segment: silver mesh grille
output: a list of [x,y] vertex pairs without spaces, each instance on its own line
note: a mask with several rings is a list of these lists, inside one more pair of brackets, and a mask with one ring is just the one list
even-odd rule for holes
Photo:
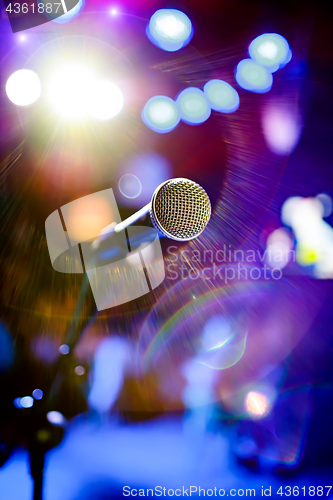
[[190,240],[200,235],[210,220],[211,212],[211,206],[209,198],[204,189],[196,183],[187,179],[181,178],[169,180],[157,188],[152,198],[151,213],[151,218],[155,228],[170,238],[177,240]]

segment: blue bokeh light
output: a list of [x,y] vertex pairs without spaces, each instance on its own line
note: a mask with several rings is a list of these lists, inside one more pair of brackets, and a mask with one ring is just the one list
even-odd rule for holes
[[206,83],[204,87],[204,93],[208,100],[212,109],[224,113],[231,113],[237,110],[239,106],[240,101],[239,96],[237,92],[231,85],[224,81],[215,79]]
[[30,408],[33,406],[34,402],[33,398],[30,396],[26,396],[21,398],[22,397],[15,398],[14,403],[15,407],[20,409],[25,408]]
[[273,83],[273,79],[272,75],[265,67],[261,66],[255,62],[251,59],[243,59],[237,66],[236,73],[235,77],[237,82],[243,89],[257,93],[264,93],[268,92],[271,88]]
[[267,33],[259,36],[252,41],[249,47],[249,54],[252,59],[259,64],[266,67],[270,72],[274,72],[289,62],[292,55],[289,45],[286,39],[280,35],[275,33]]
[[186,14],[176,9],[160,9],[154,13],[150,20],[147,30],[147,35],[151,42],[163,50],[170,52],[176,51],[187,45],[190,41],[193,35],[192,23]]
[[209,117],[211,113],[211,108],[208,100],[205,95],[203,91],[197,88],[191,87],[181,92],[178,97],[176,101],[180,112],[181,119],[185,122],[192,125],[197,125],[202,123],[206,121]]
[[37,400],[41,400],[43,397],[43,391],[39,389],[35,389],[32,393],[33,398]]
[[141,115],[144,122],[149,128],[159,133],[167,133],[173,130],[178,124],[180,120],[180,116],[178,108],[175,102],[171,98],[164,96],[156,96],[149,99],[144,108]]

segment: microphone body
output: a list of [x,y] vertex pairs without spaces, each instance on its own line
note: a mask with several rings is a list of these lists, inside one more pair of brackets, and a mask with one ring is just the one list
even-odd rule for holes
[[115,233],[119,233],[131,225],[144,216],[149,213],[153,225],[160,235],[179,241],[189,241],[199,236],[203,231],[209,222],[211,214],[211,206],[209,198],[205,190],[198,184],[188,179],[182,178],[177,178],[166,181],[156,188],[152,198],[151,202],[121,223],[113,223],[103,229],[98,237],[92,244],[92,249],[97,249],[101,242]]

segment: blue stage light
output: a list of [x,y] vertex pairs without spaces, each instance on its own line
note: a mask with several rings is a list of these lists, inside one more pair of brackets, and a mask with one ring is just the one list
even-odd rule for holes
[[252,41],[249,47],[249,54],[252,59],[259,64],[266,67],[270,72],[274,72],[290,61],[292,55],[287,40],[280,35],[273,33],[267,33],[259,36]]
[[272,74],[264,67],[256,63],[251,59],[243,59],[237,66],[236,73],[235,77],[238,84],[243,88],[250,91],[257,93],[263,93],[267,92],[271,89],[273,81]]
[[147,30],[147,35],[151,42],[163,50],[171,52],[176,51],[187,45],[191,40],[193,33],[192,25],[190,19],[181,11],[174,9],[160,9],[154,13],[150,20]]
[[180,120],[180,114],[175,102],[171,98],[164,96],[155,96],[146,103],[141,115],[144,122],[147,126],[156,132],[161,133],[167,133],[174,129],[178,124]]
[[237,110],[240,102],[238,93],[233,87],[226,82],[218,79],[214,79],[206,83],[204,87],[204,93],[208,100],[212,109],[224,113],[231,113]]
[[180,93],[176,101],[180,112],[181,119],[187,123],[193,125],[201,124],[206,121],[209,117],[211,113],[211,108],[208,100],[205,95],[203,91],[197,88],[192,87],[187,89],[186,89]]

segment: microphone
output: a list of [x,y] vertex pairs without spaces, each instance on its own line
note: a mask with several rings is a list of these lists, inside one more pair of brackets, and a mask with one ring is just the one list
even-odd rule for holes
[[151,222],[154,227],[162,236],[179,241],[188,241],[198,237],[204,231],[211,217],[211,205],[210,200],[205,190],[198,184],[186,178],[174,178],[166,181],[157,187],[153,194],[151,202],[121,223],[113,223],[103,229],[98,237],[92,244],[93,249],[97,249],[102,241],[111,235],[122,231],[148,213],[150,214]]

